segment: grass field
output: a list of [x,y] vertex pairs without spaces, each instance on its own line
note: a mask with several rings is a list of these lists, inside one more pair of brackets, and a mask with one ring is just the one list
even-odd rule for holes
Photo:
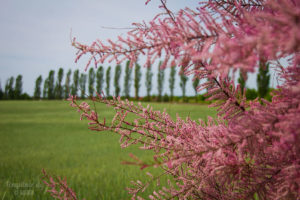
[[[103,199],[107,200],[112,199],[130,199],[125,188],[129,186],[131,180],[146,180],[145,172],[159,173],[159,170],[147,169],[141,171],[137,166],[120,165],[120,162],[129,159],[128,154],[131,152],[143,159],[151,159],[151,153],[131,147],[127,149],[121,149],[119,145],[119,136],[113,133],[107,132],[93,132],[87,129],[87,121],[80,121],[78,113],[65,101],[0,101],[0,200],[13,199],[51,199],[48,193],[45,193],[46,189],[41,180],[41,169],[44,168],[49,173],[61,176],[66,177],[70,187],[74,189],[80,199]],[[166,108],[169,114],[174,117],[178,114],[183,117],[189,116],[193,119],[204,118],[208,115],[215,115],[214,111],[205,105],[185,104],[166,104],[150,103],[157,110],[162,110]],[[100,114],[108,119],[112,118],[114,113],[112,109],[102,105],[98,105],[97,109]]]

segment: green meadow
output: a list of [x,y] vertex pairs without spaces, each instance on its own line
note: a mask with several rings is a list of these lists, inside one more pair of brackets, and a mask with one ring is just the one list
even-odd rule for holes
[[[42,175],[41,170],[44,169],[51,174],[66,177],[69,185],[76,193],[79,199],[102,199],[107,200],[130,199],[125,188],[130,186],[130,180],[138,180],[145,181],[149,179],[146,174],[147,170],[154,174],[159,174],[161,170],[147,168],[141,171],[137,166],[122,165],[121,161],[130,160],[129,153],[132,153],[144,160],[150,160],[152,156],[152,152],[144,151],[134,147],[124,149],[120,149],[119,138],[117,134],[109,132],[95,132],[87,129],[87,120],[79,121],[79,115],[75,109],[69,106],[69,102],[63,101],[0,101],[0,200],[13,199],[52,199],[46,191],[47,189],[41,180]],[[150,103],[157,110],[162,110],[165,108],[170,115],[175,119],[176,113],[180,116],[184,118],[188,116],[193,119],[201,118],[205,119],[207,115],[215,116],[215,111],[206,105],[188,104]],[[96,107],[99,115],[111,120],[114,114],[113,109],[104,105],[100,104]],[[146,196],[156,186],[153,183],[143,196]],[[162,182],[164,185],[165,179]]]

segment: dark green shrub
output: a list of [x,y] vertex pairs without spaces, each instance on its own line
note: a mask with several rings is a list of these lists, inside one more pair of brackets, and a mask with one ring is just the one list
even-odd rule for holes
[[253,100],[257,98],[258,96],[258,94],[256,90],[254,89],[247,89],[246,92],[246,96],[247,100]]
[[168,95],[165,93],[165,95],[163,97],[163,102],[169,102],[170,99]]

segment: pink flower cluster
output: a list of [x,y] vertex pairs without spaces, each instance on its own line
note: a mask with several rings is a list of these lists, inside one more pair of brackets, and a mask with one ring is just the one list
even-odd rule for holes
[[72,191],[72,189],[68,187],[67,182],[65,178],[63,179],[59,177],[56,177],[54,178],[46,173],[47,172],[43,169],[42,171],[43,175],[43,181],[45,185],[49,188],[47,192],[49,192],[54,198],[62,200],[77,200],[76,194]]
[[[201,2],[197,9],[186,8],[174,13],[167,8],[165,0],[161,0],[165,15],[160,14],[147,24],[135,24],[135,28],[125,37],[121,37],[115,42],[109,40],[107,44],[98,40],[90,46],[79,43],[74,39],[73,44],[79,51],[77,59],[86,54],[90,54],[91,58],[87,68],[93,59],[96,64],[114,60],[120,62],[130,59],[132,66],[140,55],[147,55],[146,67],[164,54],[165,58],[162,67],[177,65],[183,67],[187,75],[194,74],[200,79],[207,79],[208,81],[199,86],[199,90],[207,88],[211,100],[215,100],[214,106],[218,108],[218,119],[208,118],[207,123],[201,120],[195,121],[178,117],[174,120],[165,112],[155,111],[149,106],[136,105],[128,101],[122,101],[118,98],[107,100],[99,95],[94,101],[112,106],[117,113],[111,122],[99,121],[98,114],[85,103],[78,105],[75,98],[71,99],[71,105],[82,112],[81,116],[87,118],[90,122],[89,128],[96,131],[110,130],[121,135],[121,147],[127,147],[132,144],[140,144],[142,149],[154,151],[153,163],[144,162],[132,155],[134,161],[125,163],[139,165],[141,169],[152,166],[160,167],[164,173],[174,177],[167,186],[159,188],[150,195],[149,199],[220,199],[224,200],[241,199],[253,199],[255,194],[261,199],[299,199],[300,193],[300,53],[300,2],[296,0],[209,0]],[[238,86],[228,78],[228,71],[240,69],[246,72],[254,72],[261,62],[267,61],[278,71],[283,84],[274,92],[272,102],[261,99],[248,102]],[[149,184],[136,181],[128,190],[133,199],[142,199],[139,195]],[[136,115],[136,120],[130,121],[128,115]],[[286,67],[281,64],[282,58],[287,60]],[[161,178],[149,176],[152,181]]]

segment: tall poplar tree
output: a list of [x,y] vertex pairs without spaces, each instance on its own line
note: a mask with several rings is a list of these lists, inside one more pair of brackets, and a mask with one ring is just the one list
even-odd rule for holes
[[176,66],[172,66],[170,71],[169,84],[170,94],[171,100],[173,100],[174,94],[175,80],[176,70]]
[[139,97],[140,82],[142,74],[141,73],[141,66],[137,63],[136,62],[134,74],[135,75],[134,78],[134,82],[135,94],[135,98],[138,99]]
[[157,76],[158,86],[157,84],[158,92],[158,101],[162,101],[162,97],[164,84],[164,69],[161,69],[161,61],[158,66],[158,72]]
[[8,99],[8,95],[9,83],[9,79],[7,79],[5,84],[4,91],[4,99]]
[[103,66],[100,66],[97,71],[96,74],[96,89],[99,95],[100,93],[101,95],[103,87],[104,83],[104,71]]
[[72,72],[71,69],[69,69],[66,76],[64,88],[64,97],[66,100],[69,96],[71,91],[71,87],[70,84]]
[[109,97],[110,95],[110,75],[111,67],[109,66],[106,71],[106,96]]
[[4,99],[4,93],[2,89],[1,80],[0,82],[0,100]]
[[40,99],[41,97],[41,89],[42,77],[41,75],[36,79],[35,83],[34,98],[35,99]]
[[258,93],[259,97],[264,98],[268,92],[269,88],[270,77],[269,72],[269,64],[265,62],[261,61],[260,63],[259,72],[257,76],[257,83]]
[[74,71],[73,76],[73,82],[71,92],[72,96],[77,96],[78,89],[79,79],[79,71],[78,69]]
[[48,77],[47,77],[44,82],[43,89],[43,99],[47,99],[48,97],[48,84],[49,86],[48,81],[49,81]]
[[199,80],[196,76],[193,81],[193,90],[194,88],[196,103],[198,99],[197,98],[197,92],[198,94],[197,88],[199,85]]
[[49,72],[48,79],[48,99],[53,99],[55,98],[54,87],[54,80],[55,82],[54,78],[55,74],[54,70],[52,70]]
[[115,91],[115,95],[117,98],[120,94],[120,84],[119,84],[121,73],[121,66],[119,65],[117,65],[115,69],[114,82]]
[[129,65],[130,61],[127,61],[126,64],[125,72],[124,83],[124,94],[125,98],[129,98],[130,94],[131,82],[131,77],[132,69]]
[[79,85],[81,92],[81,99],[84,99],[85,97],[86,89],[87,75],[83,73],[82,72],[79,80]]
[[22,91],[22,84],[23,86],[22,79],[22,75],[18,75],[16,79],[16,81],[14,91],[14,98],[17,99],[21,99]]
[[186,93],[186,83],[188,79],[188,78],[184,73],[183,69],[182,67],[180,74],[180,86],[182,90],[182,95],[183,101],[186,101],[186,97],[185,99]]
[[152,80],[153,74],[151,70],[151,66],[149,66],[147,67],[146,76],[145,82],[147,94],[147,100],[150,101],[150,98],[152,86]]
[[200,80],[199,79],[197,75],[197,72],[198,68],[196,64],[194,71],[195,70],[194,74],[193,83],[193,88],[195,93],[195,97],[196,103],[198,101],[197,94],[197,88],[199,85]]
[[63,68],[59,68],[59,70],[57,76],[56,84],[55,89],[55,98],[58,99],[62,99],[63,97],[63,88],[62,83],[63,75],[64,73]]
[[10,77],[7,82],[7,95],[8,99],[14,99],[14,93],[15,95],[14,90],[14,86],[13,88],[14,82],[14,77]]
[[89,72],[88,83],[89,83],[88,86],[89,96],[92,97],[94,96],[94,89],[95,77],[95,73],[94,68],[90,68]]
[[239,75],[238,82],[240,85],[241,90],[242,94],[244,93],[244,89],[246,85],[247,77],[247,72],[241,69],[240,70]]

